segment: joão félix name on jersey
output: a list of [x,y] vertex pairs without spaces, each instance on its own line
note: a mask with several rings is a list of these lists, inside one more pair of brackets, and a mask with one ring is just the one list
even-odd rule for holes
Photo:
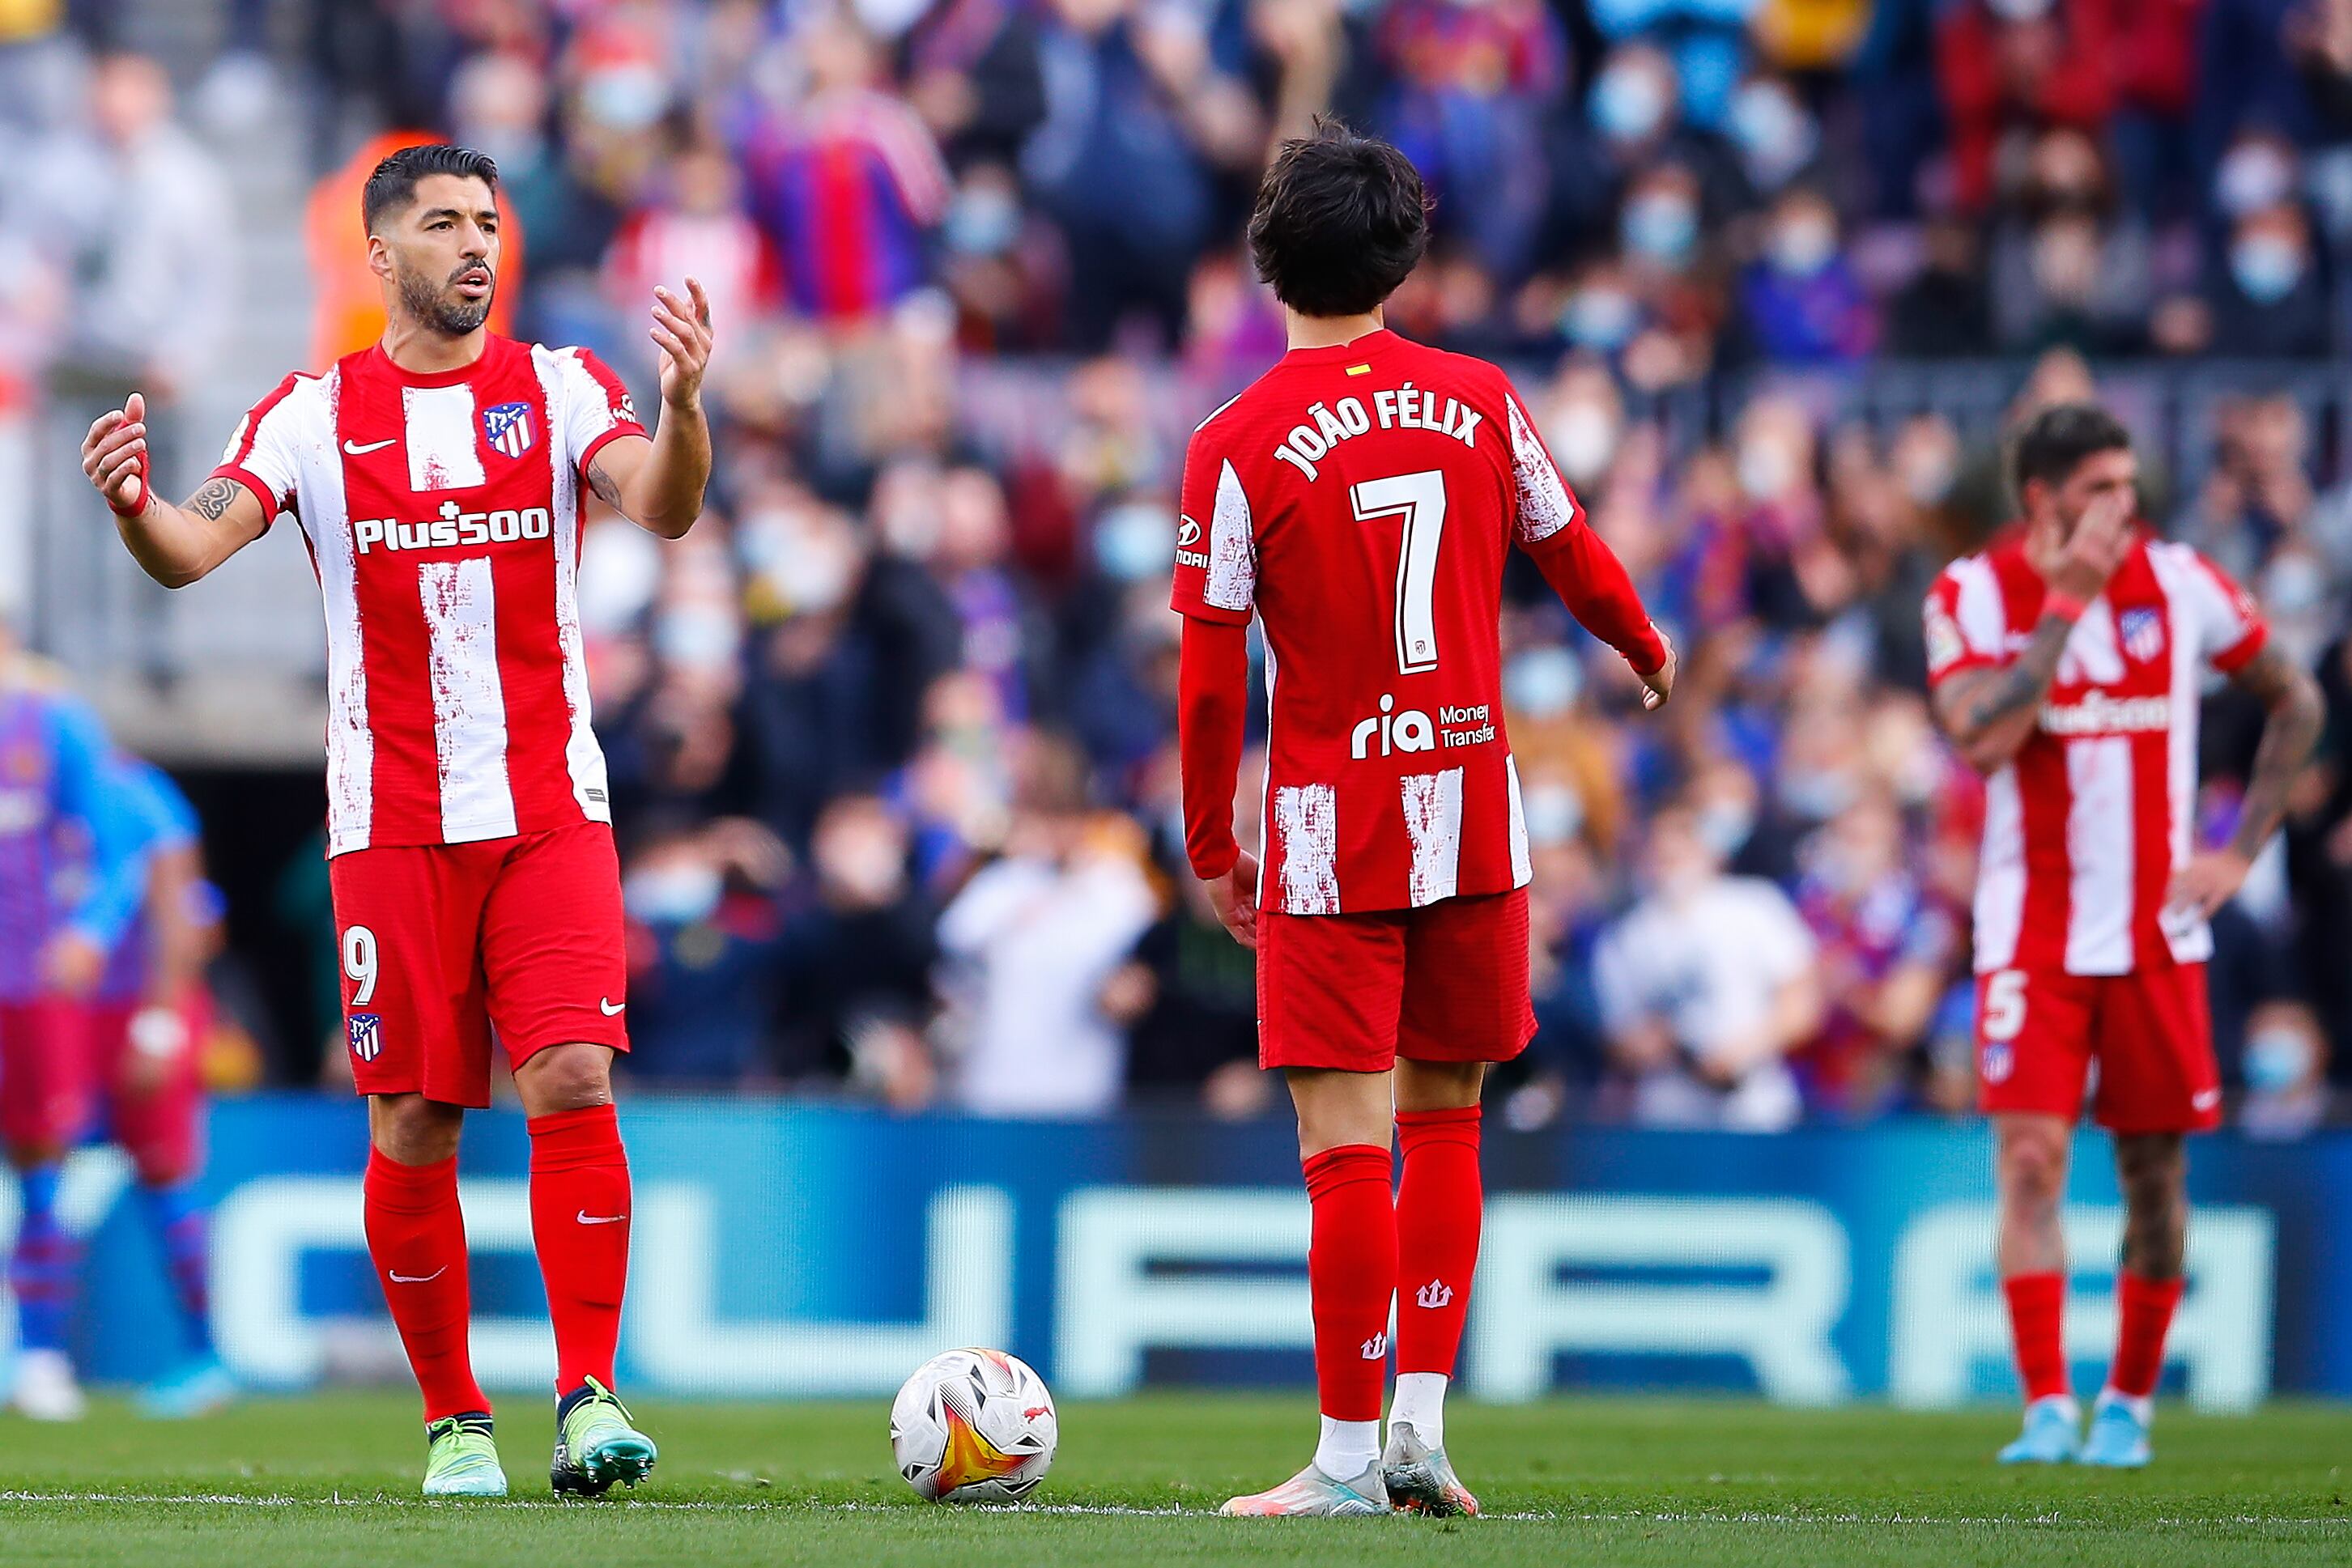
[[1417,389],[1409,382],[1393,390],[1384,389],[1371,394],[1372,412],[1356,396],[1341,397],[1334,405],[1317,401],[1305,411],[1307,422],[1293,426],[1272,455],[1295,465],[1310,483],[1319,477],[1319,463],[1331,449],[1376,427],[1382,430],[1420,429],[1452,436],[1472,449],[1486,416],[1453,397],[1444,397],[1441,409],[1437,394]]

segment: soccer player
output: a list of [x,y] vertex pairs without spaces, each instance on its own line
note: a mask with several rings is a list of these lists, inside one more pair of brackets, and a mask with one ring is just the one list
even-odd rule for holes
[[[1502,711],[1498,625],[1502,576],[1512,544],[1527,551],[1578,620],[1625,656],[1655,707],[1671,691],[1675,663],[1617,559],[1589,527],[1506,377],[1490,364],[1410,343],[1383,329],[1382,303],[1413,268],[1427,243],[1426,197],[1415,170],[1394,148],[1323,121],[1309,138],[1285,143],[1263,180],[1248,234],[1258,270],[1284,306],[1289,352],[1194,433],[1186,458],[1172,601],[1181,613],[1180,744],[1189,858],[1228,930],[1256,953],[1261,1062],[1287,1071],[1312,1212],[1309,1276],[1322,1433],[1312,1462],[1286,1484],[1226,1503],[1229,1514],[1355,1515],[1402,1506],[1450,1514],[1477,1511],[1445,1456],[1443,1404],[1467,1310],[1482,1216],[1478,1106],[1486,1064],[1516,1057],[1535,1031],[1528,990],[1528,845]],[[1261,864],[1237,847],[1232,826],[1247,683],[1246,624],[1263,617],[1271,722]],[[1379,1428],[1392,1296],[1397,1301],[1397,1387],[1384,1453]],[[1391,1197],[1391,1137],[1402,1139],[1402,1182]]]
[[205,878],[199,824],[194,810],[166,773],[143,759],[118,755],[109,770],[109,789],[122,800],[148,868],[142,906],[110,956],[89,1005],[90,1079],[105,1102],[107,1132],[132,1160],[143,1207],[166,1265],[178,1320],[181,1358],[139,1396],[142,1412],[164,1418],[202,1415],[234,1397],[235,1385],[215,1354],[209,1321],[207,1213],[197,1188],[202,1159],[203,1089],[200,1053],[210,1014],[202,975],[215,939],[218,894]]
[[[2250,598],[2189,546],[2158,540],[2133,520],[2137,470],[2127,431],[2104,409],[2076,402],[2042,411],[2017,436],[2011,466],[2024,517],[1984,552],[1953,562],[1932,587],[1924,612],[1934,712],[1967,761],[1990,777],[1974,918],[1979,1103],[1995,1123],[2000,1264],[2026,1402],[2022,1435],[2000,1453],[2002,1462],[2144,1466],[2166,1332],[2180,1294],[2187,1216],[2185,1134],[2216,1126],[2221,1103],[2205,986],[2210,915],[2237,892],[2253,859],[2280,826],[2291,781],[2311,751],[2323,716],[2316,684],[2273,646]],[[2119,1339],[2085,1438],[2080,1437],[2062,1329],[2068,1270],[2060,1220],[2072,1134],[2095,1061],[2095,1120],[2111,1131],[2127,1212],[2117,1284]],[[2200,681],[2210,666],[2263,703],[2268,714],[2233,832],[2223,848],[2199,852],[2192,843]]]
[[[16,1409],[38,1420],[72,1420],[85,1411],[66,1344],[79,1268],[79,1245],[60,1222],[57,1206],[62,1164],[93,1113],[87,999],[142,894],[147,867],[120,798],[107,788],[110,748],[97,717],[47,670],[17,653],[5,622],[0,623],[0,1141],[17,1176],[22,1213],[7,1271],[16,1307],[19,1351],[10,1394]],[[65,873],[79,853],[79,892],[64,896]]]
[[593,731],[574,588],[586,489],[652,533],[677,538],[698,516],[711,454],[699,392],[712,342],[707,298],[657,288],[651,316],[663,407],[649,438],[619,380],[591,353],[514,342],[486,329],[500,259],[496,168],[487,155],[443,144],[398,150],[376,166],[362,198],[368,252],[387,310],[383,339],[317,375],[290,374],[240,423],[215,475],[183,506],[165,504],[146,482],[144,407],[137,395],[90,427],[83,464],[142,568],[170,587],[194,582],[293,511],[323,589],[329,672],[329,851],[354,1084],[369,1100],[372,1152],[363,1190],[368,1246],[425,1399],[427,1495],[503,1495],[488,1406],[469,1365],[467,1265],[455,1164],[464,1107],[488,1104],[492,1036],[507,1054],[531,1135],[530,1210],[557,1345],[555,1490],[593,1496],[649,1473],[656,1453],[611,1390],[628,1247],[631,1186],[612,1100],[611,1059],[626,1046],[623,923],[604,764]]

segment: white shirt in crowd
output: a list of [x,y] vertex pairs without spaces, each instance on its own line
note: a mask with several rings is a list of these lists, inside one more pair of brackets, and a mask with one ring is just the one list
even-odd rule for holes
[[1122,856],[1097,853],[1061,866],[1041,859],[1008,857],[978,872],[945,911],[939,928],[940,944],[950,963],[950,1024],[960,1049],[952,1071],[956,1103],[983,1116],[1092,1115],[1117,1108],[1123,1086],[1126,1047],[1124,1031],[1103,1014],[1097,1001],[1106,985],[1155,917],[1158,900],[1139,867]]
[[[1816,961],[1816,943],[1789,898],[1771,882],[1756,878],[1717,876],[1675,897],[1653,893],[1608,931],[1596,952],[1594,978],[1605,1029],[1619,1037],[1653,1019],[1662,1022],[1687,1060],[1703,1061],[1767,1025],[1779,989],[1806,974]],[[1754,1065],[1727,1090],[1715,1088],[1680,1064],[1652,1070],[1636,1084],[1635,1114],[1651,1124],[1717,1126],[1746,1131],[1777,1131],[1796,1122],[1801,1108],[1794,1078],[1784,1061],[1775,1055]]]

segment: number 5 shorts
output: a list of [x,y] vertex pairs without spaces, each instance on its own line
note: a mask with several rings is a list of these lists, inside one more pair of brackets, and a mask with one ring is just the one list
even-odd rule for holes
[[2074,976],[2056,969],[2009,969],[1978,976],[1976,1037],[1980,1109],[1986,1113],[2042,1113],[2072,1121],[2080,1117],[2092,1063],[2099,1067],[2092,1114],[2100,1126],[2123,1134],[2208,1131],[2220,1122],[2221,1095],[2213,1050],[2203,964],[2166,964],[2119,976]]
[[350,1062],[356,1089],[362,1095],[415,1092],[433,1101],[477,1108],[488,1104],[493,1040],[516,1069],[539,1051],[562,1043],[591,1043],[625,1051],[625,960],[617,860],[610,826],[592,821],[513,837],[462,844],[369,847],[337,856],[330,863]]

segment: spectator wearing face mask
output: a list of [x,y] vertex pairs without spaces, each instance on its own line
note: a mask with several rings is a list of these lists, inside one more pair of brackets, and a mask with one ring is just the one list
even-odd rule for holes
[[904,825],[880,799],[848,793],[828,803],[811,837],[810,873],[787,894],[777,955],[782,1005],[774,1022],[774,1063],[787,1082],[836,1076],[845,1064],[852,1082],[896,1109],[913,1109],[932,1100],[937,1074],[922,1032],[929,1013],[929,975],[935,957],[932,907],[919,894],[909,876],[909,842]]
[[1586,92],[1582,115],[1557,117],[1548,156],[1553,185],[1554,219],[1543,248],[1548,251],[1573,250],[1597,227],[1609,223],[1643,172],[1662,163],[1672,163],[1690,172],[1703,223],[1726,220],[1746,202],[1748,193],[1738,158],[1720,132],[1691,122],[1685,118],[1682,82],[1673,57],[1656,45],[1637,38],[1613,47]]
[[2305,210],[2294,203],[2283,202],[2252,211],[2235,221],[2218,265],[2210,271],[2204,292],[2212,320],[2212,342],[2233,355],[2262,358],[2317,359],[2332,352],[2334,336],[2326,287]]
[[1785,1056],[1816,1031],[1822,1013],[1816,943],[1785,894],[1769,882],[1729,877],[1698,834],[1695,813],[1678,803],[1654,817],[1644,864],[1644,895],[1602,938],[1594,958],[1594,976],[1612,1062],[1634,1117],[1645,1124],[1765,1132],[1782,1130],[1799,1119],[1801,1101]]
[[678,819],[658,821],[642,834],[624,873],[623,898],[628,924],[630,1052],[625,1066],[635,1079],[675,1084],[734,1085],[766,1076],[766,1031],[777,1000],[780,924],[776,895],[789,861],[782,845],[761,828],[739,819],[698,824]]
[[2237,1124],[2247,1136],[2272,1142],[2306,1137],[2326,1121],[2331,1106],[2328,1041],[2310,1007],[2294,1000],[2275,1000],[2258,1006],[2250,1018],[2238,1071],[2245,1091],[2238,1109]]
[[1808,1106],[1849,1118],[1864,1117],[1890,1104],[1904,1090],[1911,1052],[1921,1043],[1940,1001],[1958,946],[1958,933],[1948,914],[1934,904],[1906,862],[1904,823],[1893,800],[1874,790],[1847,806],[1809,843],[1797,903],[1822,953],[1822,986],[1829,1001],[1822,1029],[1792,1059]]
[[1744,270],[1738,286],[1743,322],[1753,350],[1765,361],[1794,364],[1848,363],[1868,355],[1876,345],[1877,325],[1873,304],[1840,248],[1836,212],[1825,196],[1811,188],[1800,187],[1784,193],[1771,207],[1761,256]]
[[1994,332],[1998,346],[2015,352],[2066,342],[2090,354],[2137,350],[2146,340],[2152,293],[2148,234],[2142,219],[2120,204],[2105,160],[2093,137],[2078,128],[2057,127],[2042,133],[2032,144],[2019,184],[2006,194],[1994,231],[1990,270]]
[[2115,106],[2110,43],[2115,26],[2111,0],[1959,0],[1946,7],[1936,31],[1937,78],[1948,125],[1956,198],[1966,211],[1982,211],[1996,194],[1996,150],[2006,133],[2037,126],[2066,126],[2095,133],[2103,131]]
[[1141,837],[1130,821],[1090,810],[1082,755],[1066,739],[1031,735],[1016,749],[1014,809],[1003,855],[976,872],[940,917],[937,936],[945,961],[938,980],[949,1011],[941,1025],[950,1055],[953,1100],[963,1109],[983,1116],[1097,1115],[1118,1105],[1125,1078],[1125,1031],[1105,1008],[1105,989],[1159,913],[1159,900],[1143,873]]

